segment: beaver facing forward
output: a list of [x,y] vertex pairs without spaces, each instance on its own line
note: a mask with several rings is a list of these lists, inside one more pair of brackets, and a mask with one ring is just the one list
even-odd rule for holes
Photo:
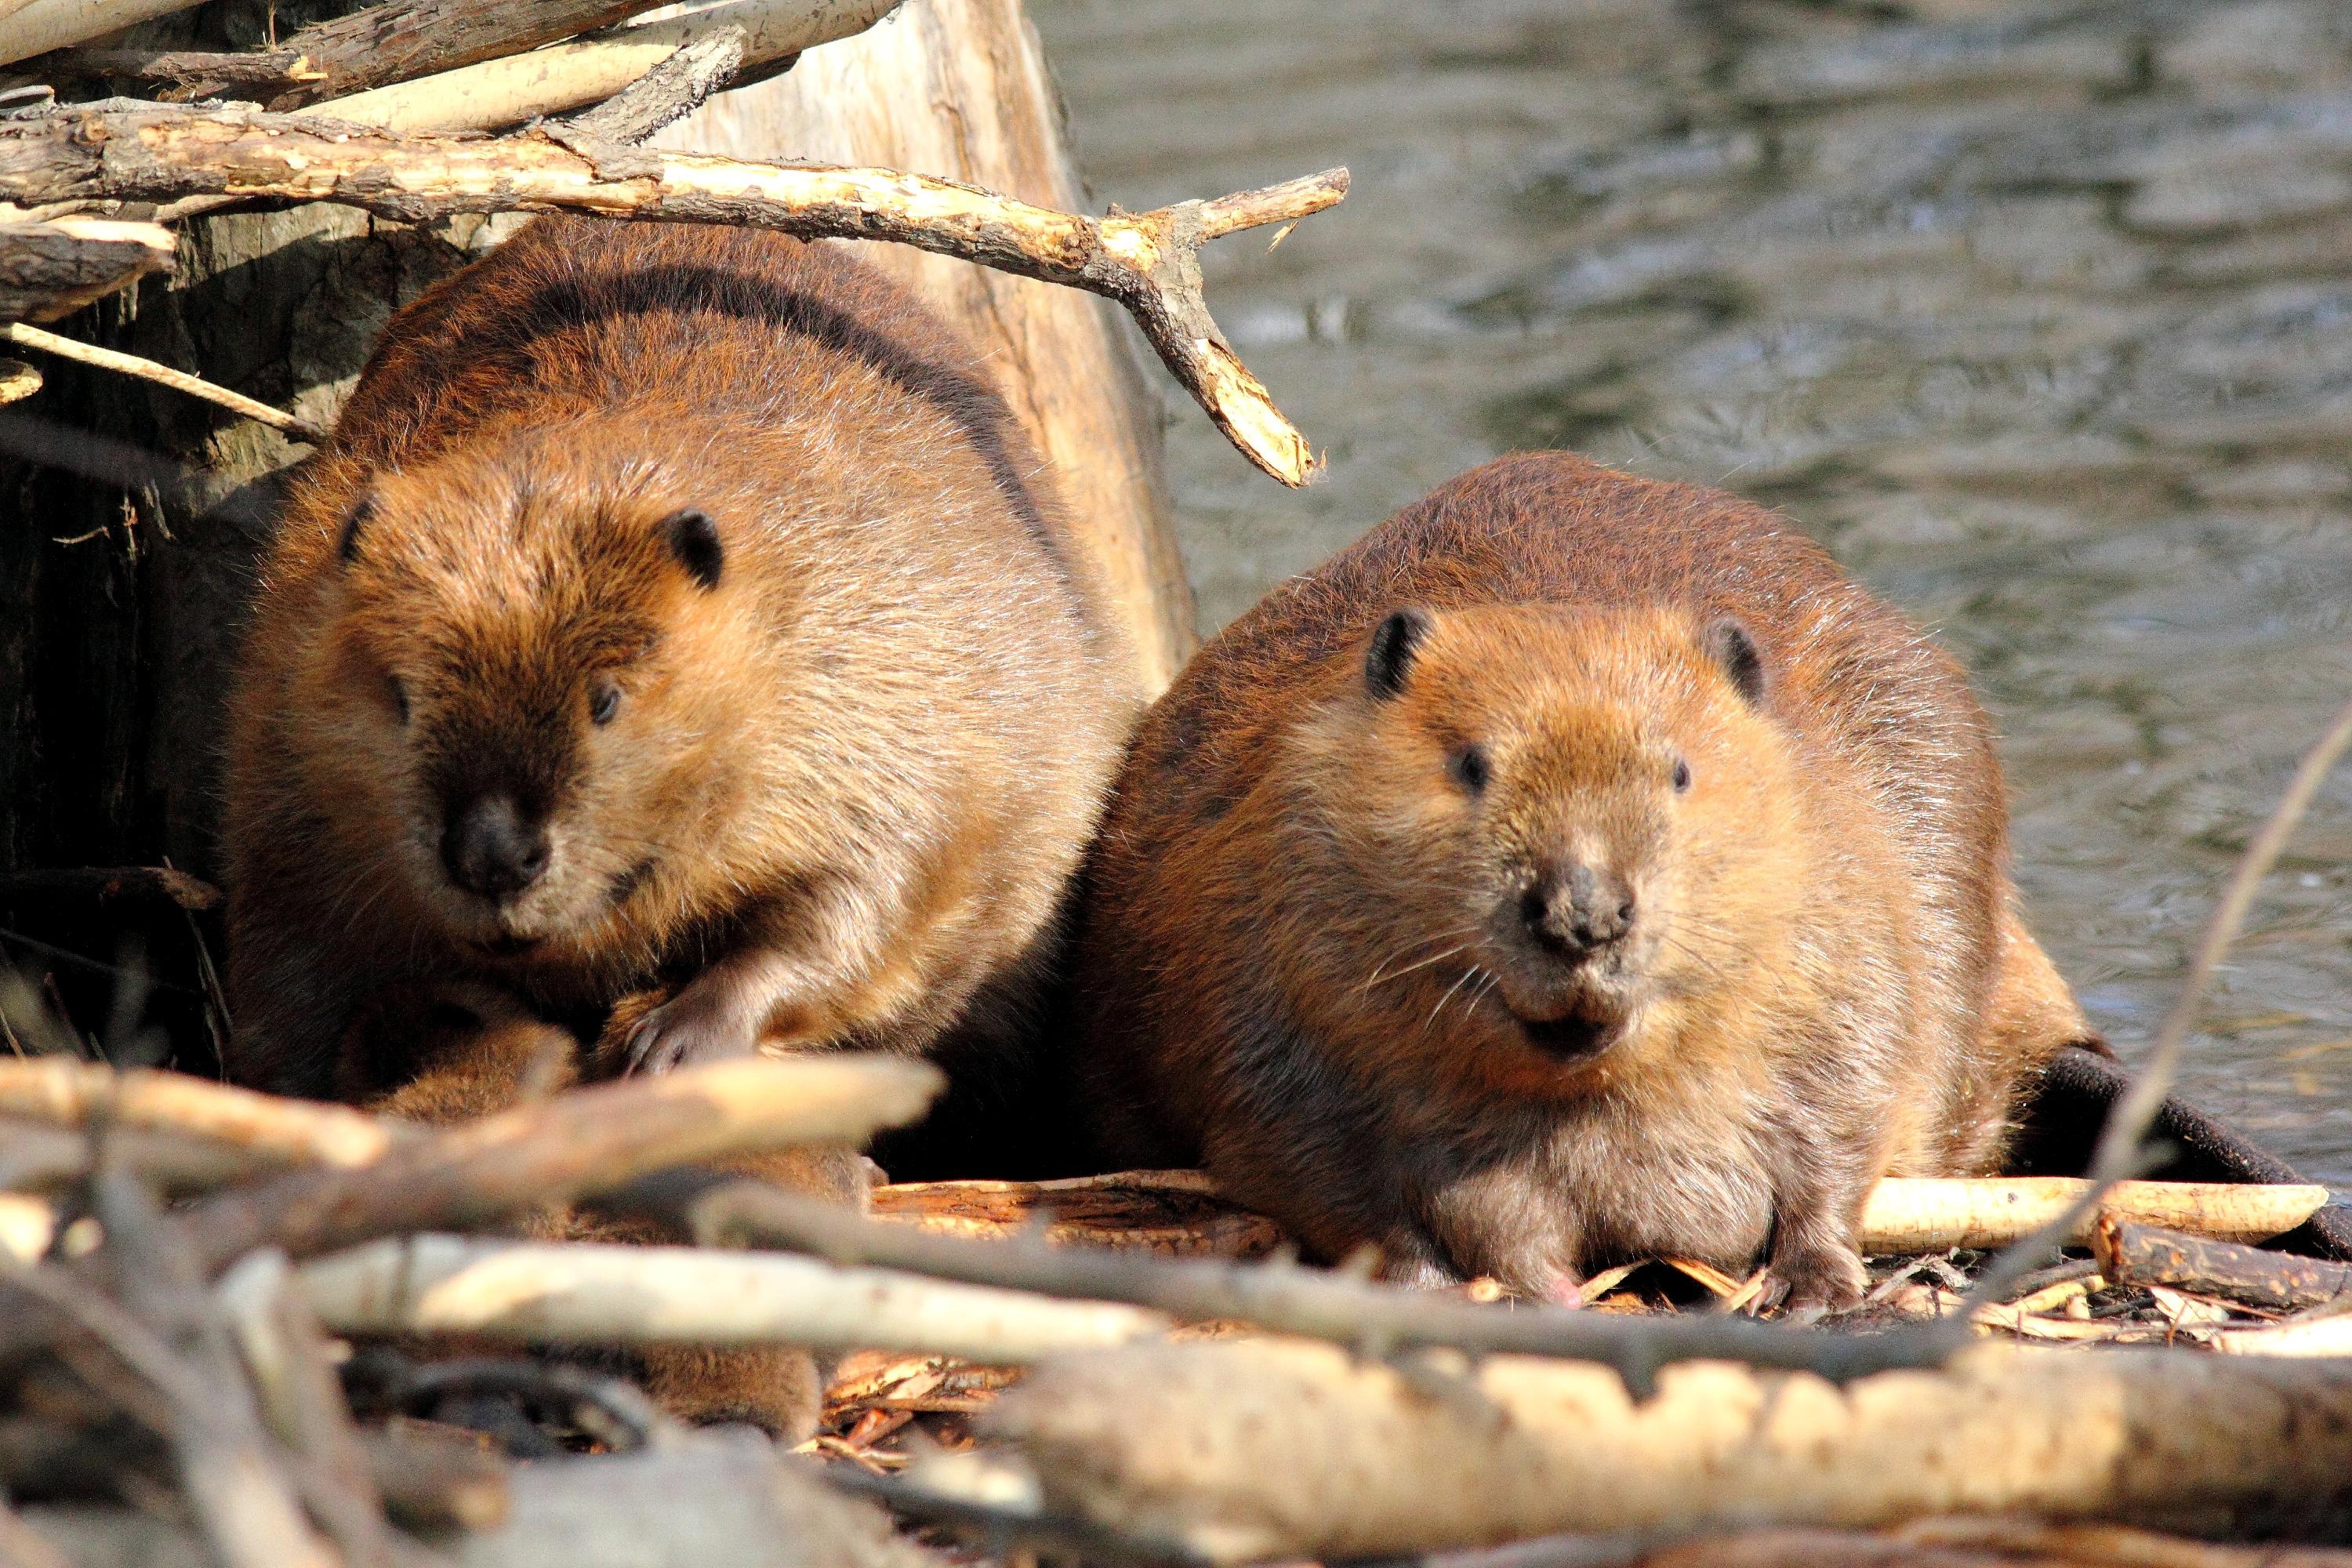
[[1144,721],[1086,877],[1076,1009],[1084,1090],[1120,1163],[1204,1163],[1236,1197],[1270,1212],[1326,1258],[1377,1245],[1391,1276],[1437,1279],[1487,1274],[1521,1293],[1565,1295],[1594,1268],[1667,1253],[1742,1268],[1762,1255],[1792,1307],[1851,1302],[1866,1279],[1853,1242],[1862,1204],[1878,1175],[1983,1173],[2000,1158],[2022,1078],[2085,1027],[2073,1000],[2015,913],[2001,782],[1984,717],[1956,665],[1801,535],[1728,494],[1634,479],[1559,454],[1506,458],[1452,481],[1317,571],[1280,588],[1208,646]]
[[772,1043],[937,1051],[1015,1029],[1053,942],[1058,900],[1097,816],[1135,703],[1118,634],[1020,429],[948,330],[859,264],[778,235],[727,227],[545,219],[395,317],[325,452],[299,485],[267,570],[234,701],[226,801],[235,1077],[280,1092],[329,1093],[345,1026],[369,996],[418,980],[491,983],[590,1035],[617,998],[665,989],[626,1041],[638,1069]]

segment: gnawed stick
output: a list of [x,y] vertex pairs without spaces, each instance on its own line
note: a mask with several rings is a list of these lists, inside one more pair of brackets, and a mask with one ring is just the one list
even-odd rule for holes
[[2352,1266],[2218,1241],[2145,1224],[2130,1223],[2111,1215],[2099,1223],[2093,1241],[2102,1276],[2114,1284],[2134,1286],[2160,1286],[2197,1294],[2221,1296],[2266,1308],[2293,1310],[2340,1300],[2352,1292]]
[[160,108],[61,110],[36,119],[0,122],[0,199],[27,204],[91,198],[156,201],[215,195],[336,201],[411,222],[465,213],[573,210],[617,217],[718,222],[775,228],[806,237],[848,237],[898,242],[1105,296],[1129,310],[1172,374],[1246,458],[1286,484],[1305,484],[1318,468],[1312,450],[1226,343],[1206,308],[1197,252],[1206,240],[1246,227],[1296,219],[1334,205],[1347,194],[1348,173],[1339,168],[1255,192],[1097,219],[1054,211],[946,181],[886,170],[759,164],[695,154],[637,152],[593,160],[531,132],[500,139],[394,134],[237,108]]
[[1002,1396],[982,1419],[982,1433],[1018,1450],[1039,1486],[1042,1507],[1185,1544],[1221,1560],[1377,1557],[1461,1548],[1554,1533],[1740,1528],[1776,1523],[1875,1527],[1935,1514],[2010,1512],[2158,1524],[2202,1510],[2265,1510],[2315,1521],[2352,1496],[2352,1363],[2263,1363],[2181,1352],[2120,1350],[2094,1356],[1980,1347],[1959,1354],[1943,1373],[1893,1373],[1846,1385],[1717,1363],[1667,1370],[1653,1400],[1638,1404],[1602,1369],[1508,1356],[1471,1364],[1436,1356],[1407,1370],[1301,1342],[1234,1340],[1135,1347],[1055,1359]]
[[713,1249],[577,1243],[523,1243],[431,1235],[384,1240],[308,1263],[300,1271],[305,1291],[328,1327],[345,1333],[457,1333],[512,1342],[586,1344],[796,1344],[832,1350],[860,1348],[936,1352],[996,1364],[1022,1364],[1064,1351],[1115,1345],[1163,1333],[1171,1325],[1161,1314],[1102,1302],[1069,1301],[864,1268],[840,1268],[808,1258]]
[[[1861,1224],[1861,1249],[1867,1255],[1909,1254],[1954,1247],[1988,1248],[2008,1246],[2060,1217],[2089,1190],[2090,1183],[2076,1178],[2034,1177],[1958,1180],[1887,1178],[1877,1184],[1866,1204]],[[2115,1184],[2076,1226],[2070,1243],[2087,1246],[2098,1217],[2106,1215],[2237,1242],[2266,1240],[2300,1226],[2328,1200],[2325,1186],[2126,1181]]]
[[312,422],[197,376],[141,357],[46,332],[19,322],[0,323],[0,341],[124,374],[207,401],[313,445],[324,444],[327,431]]
[[491,1222],[630,1182],[652,1172],[792,1144],[862,1143],[877,1131],[919,1116],[942,1081],[936,1068],[890,1056],[812,1055],[780,1060],[748,1058],[574,1090],[408,1141],[363,1169],[293,1173],[264,1185],[219,1194],[180,1217],[193,1246],[208,1268],[218,1268],[256,1247],[275,1244],[297,1258],[392,1234]]
[[61,1056],[0,1059],[0,1113],[72,1129],[87,1129],[101,1119],[113,1130],[145,1130],[215,1141],[288,1165],[363,1166],[382,1158],[399,1135],[396,1127],[348,1108],[257,1093],[174,1072],[143,1068],[121,1070]]

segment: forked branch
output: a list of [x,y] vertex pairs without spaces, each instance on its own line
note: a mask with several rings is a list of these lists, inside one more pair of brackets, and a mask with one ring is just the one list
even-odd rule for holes
[[1207,240],[1244,228],[1293,221],[1337,204],[1348,191],[1348,172],[1338,168],[1259,191],[1097,219],[1037,206],[961,184],[889,170],[753,163],[707,155],[571,147],[534,129],[506,137],[391,133],[311,117],[274,115],[245,108],[62,108],[39,118],[0,121],[0,200],[29,205],[79,199],[166,202],[202,195],[335,201],[406,222],[497,211],[573,211],[623,218],[713,222],[778,229],[804,238],[848,237],[905,244],[1108,298],[1131,312],[1169,369],[1245,457],[1286,485],[1306,484],[1319,465],[1307,441],[1228,345],[1205,305],[1198,250]]

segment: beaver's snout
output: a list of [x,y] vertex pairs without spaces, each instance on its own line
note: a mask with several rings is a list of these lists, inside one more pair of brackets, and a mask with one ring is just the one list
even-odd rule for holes
[[1540,865],[1517,900],[1517,917],[1526,939],[1544,955],[1573,964],[1584,962],[1598,951],[1620,942],[1633,928],[1637,910],[1634,890],[1619,872],[1581,863]]
[[440,847],[443,864],[455,885],[497,903],[502,903],[535,884],[546,871],[551,851],[545,821],[524,811],[510,795],[491,793],[455,805],[446,813]]

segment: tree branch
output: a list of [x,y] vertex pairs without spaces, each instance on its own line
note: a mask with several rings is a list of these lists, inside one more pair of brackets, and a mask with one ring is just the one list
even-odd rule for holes
[[1216,235],[1319,212],[1345,197],[1348,172],[1339,168],[1254,193],[1097,219],[1045,209],[951,182],[886,170],[760,164],[696,154],[636,153],[590,159],[536,132],[499,139],[385,133],[316,120],[238,109],[64,109],[36,118],[0,122],[0,199],[29,204],[73,199],[163,201],[210,195],[336,201],[409,222],[466,213],[571,210],[616,217],[712,222],[775,228],[807,238],[846,237],[898,242],[1104,296],[1129,310],[1172,374],[1246,458],[1286,484],[1306,484],[1319,465],[1307,444],[1227,344],[1205,306],[1197,250]]
[[328,432],[314,423],[194,375],[142,357],[59,336],[17,322],[0,323],[0,339],[15,344],[144,380],[212,403],[312,445],[323,445]]

